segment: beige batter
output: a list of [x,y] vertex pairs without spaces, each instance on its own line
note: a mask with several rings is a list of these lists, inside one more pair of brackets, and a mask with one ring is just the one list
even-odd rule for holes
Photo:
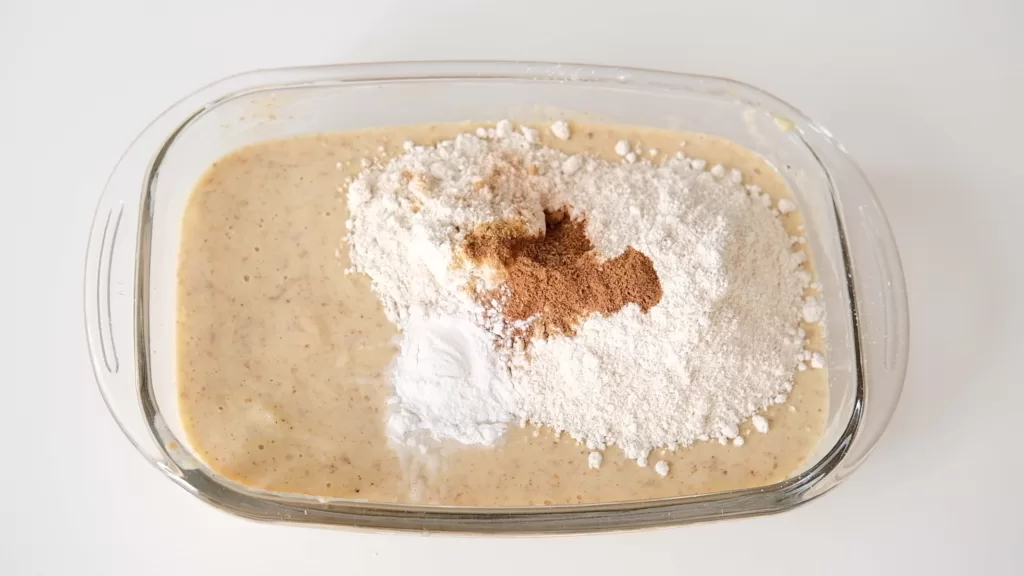
[[[360,170],[360,160],[402,153],[402,142],[429,143],[474,129],[478,124],[389,127],[360,132],[318,135],[261,143],[235,151],[214,164],[197,184],[184,216],[179,275],[178,356],[180,413],[192,448],[211,469],[229,479],[260,489],[376,501],[491,506],[566,504],[659,498],[761,486],[787,478],[818,443],[828,411],[828,380],[823,370],[799,372],[788,403],[771,407],[764,414],[772,426],[767,434],[756,433],[748,422],[740,426],[747,443],[741,447],[705,442],[674,452],[652,452],[649,467],[642,468],[613,447],[605,451],[600,469],[587,468],[588,450],[565,435],[558,439],[549,429],[511,427],[503,442],[492,448],[454,446],[428,466],[420,459],[400,458],[387,443],[384,427],[385,400],[389,393],[388,367],[395,353],[395,328],[387,321],[364,275],[342,273],[350,264],[343,238],[347,216],[344,183]],[[756,155],[728,141],[705,135],[597,124],[574,124],[572,139],[560,142],[539,125],[544,144],[571,154],[583,152],[619,161],[612,148],[622,138],[661,151],[655,161],[680,149],[684,140],[687,155],[743,170],[746,182],[758,184],[775,198],[791,195],[778,173]],[[653,472],[653,461],[665,459],[672,469],[665,479]],[[821,349],[819,327],[806,326],[813,349]],[[798,234],[799,214],[784,217],[791,234]]]

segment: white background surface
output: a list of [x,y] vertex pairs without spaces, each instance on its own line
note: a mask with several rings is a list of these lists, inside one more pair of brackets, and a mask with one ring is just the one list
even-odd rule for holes
[[[1020,459],[1024,453],[1024,377],[1018,365],[1024,353],[1024,112],[1024,10],[1018,2],[901,2],[862,0],[841,8],[832,2],[574,2],[511,0],[504,2],[245,2],[99,0],[64,4],[0,0],[0,194],[0,225],[4,414],[0,419],[0,495],[0,574],[445,574],[612,573],[663,574],[1023,574],[1024,538]],[[861,470],[839,488],[809,505],[781,515],[642,533],[580,537],[505,539],[377,534],[258,524],[219,513],[175,487],[135,453],[107,413],[91,375],[84,342],[81,288],[85,238],[99,191],[121,153],[147,122],[181,96],[222,76],[253,68],[353,61],[433,58],[545,59],[633,65],[734,77],[776,93],[831,129],[863,167],[887,210],[902,254],[910,293],[911,363],[903,399],[887,434]]]

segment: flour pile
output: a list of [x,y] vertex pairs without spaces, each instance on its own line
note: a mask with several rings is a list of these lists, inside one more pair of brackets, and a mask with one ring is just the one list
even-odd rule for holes
[[[395,388],[387,425],[391,439],[401,445],[420,445],[425,437],[491,445],[512,421],[535,423],[563,431],[595,451],[616,444],[644,466],[652,448],[685,446],[700,440],[737,438],[740,423],[771,404],[783,402],[792,386],[794,370],[810,359],[799,324],[803,314],[820,321],[820,303],[802,296],[811,279],[768,198],[754,186],[743,186],[741,173],[678,154],[657,165],[643,159],[612,163],[584,155],[570,155],[539,145],[537,131],[506,122],[430,146],[406,145],[406,153],[364,170],[349,185],[349,244],[354,270],[368,274],[389,318],[402,330],[402,347],[392,378]],[[661,300],[646,312],[632,302],[609,316],[594,313],[580,322],[573,334],[550,334],[523,340],[523,330],[533,319],[505,322],[501,298],[481,298],[481,294],[502,293],[502,272],[470,261],[462,250],[468,234],[481,225],[499,221],[519,222],[532,234],[545,234],[545,212],[567,210],[571,219],[583,221],[599,258],[612,259],[631,248],[650,258],[662,287]]]

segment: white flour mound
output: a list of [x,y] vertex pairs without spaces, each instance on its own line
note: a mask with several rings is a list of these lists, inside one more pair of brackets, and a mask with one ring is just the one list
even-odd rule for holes
[[[408,146],[405,154],[363,171],[349,186],[349,241],[354,269],[368,274],[389,318],[403,331],[407,343],[423,321],[438,323],[466,322],[491,333],[493,349],[480,351],[472,339],[454,338],[460,348],[432,350],[422,344],[415,358],[404,343],[392,378],[396,391],[389,420],[393,440],[407,444],[416,430],[469,443],[492,443],[510,417],[551,426],[598,450],[617,443],[629,457],[645,463],[651,448],[684,446],[699,440],[736,438],[739,423],[767,406],[785,400],[805,342],[798,325],[804,305],[802,294],[809,280],[782,224],[756,188],[745,189],[737,172],[705,171],[706,162],[677,155],[656,166],[646,159],[613,163],[581,155],[572,156],[538,145],[534,131],[514,131],[506,120],[496,127],[429,146]],[[662,300],[645,314],[633,303],[607,318],[595,313],[578,326],[576,335],[534,339],[525,349],[511,340],[494,301],[483,307],[470,296],[469,287],[495,287],[487,271],[466,266],[459,257],[459,247],[473,227],[493,220],[521,219],[533,233],[544,232],[544,211],[567,207],[574,218],[586,218],[587,232],[600,256],[612,258],[631,246],[651,258],[663,289]],[[490,371],[464,371],[458,364],[491,363]]]

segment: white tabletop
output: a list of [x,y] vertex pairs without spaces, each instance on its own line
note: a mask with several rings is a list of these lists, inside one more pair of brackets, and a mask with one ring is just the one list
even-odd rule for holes
[[[519,0],[492,2],[299,1],[54,2],[0,1],[0,174],[4,204],[0,211],[3,265],[15,269],[2,278],[4,386],[10,392],[0,424],[2,519],[0,523],[0,574],[411,574],[648,573],[727,574],[1024,574],[1022,474],[1024,379],[1018,365],[1024,355],[1024,74],[1021,3],[860,0],[843,9],[826,2],[662,2]],[[775,516],[618,535],[511,539],[379,534],[253,523],[216,511],[167,481],[135,452],[109,417],[93,381],[85,349],[81,291],[85,238],[98,193],[120,154],[148,121],[182,95],[223,76],[252,68],[319,63],[430,58],[544,59],[644,66],[733,77],[772,91],[830,128],[862,165],[888,213],[904,260],[911,306],[911,363],[903,399],[889,430],[865,465],[838,489],[795,511]]]

